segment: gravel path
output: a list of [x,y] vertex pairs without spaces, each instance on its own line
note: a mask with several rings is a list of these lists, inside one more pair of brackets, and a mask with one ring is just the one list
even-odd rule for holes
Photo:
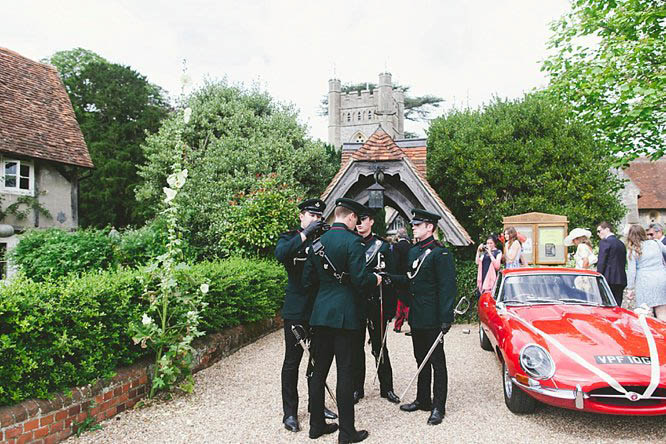
[[[532,442],[547,443],[604,442],[666,442],[666,417],[621,417],[591,414],[541,406],[534,415],[518,416],[510,413],[504,404],[499,366],[493,354],[480,349],[475,325],[463,326],[455,325],[445,339],[445,348],[449,373],[449,389],[446,417],[441,425],[426,426],[427,412],[404,413],[398,407],[379,397],[379,387],[373,389],[374,361],[366,345],[367,369],[365,396],[356,407],[356,427],[370,431],[369,443],[392,442],[403,443],[449,442]],[[308,438],[308,420],[304,377],[299,384],[301,433],[286,432],[281,423],[280,372],[282,360],[283,332],[279,331],[265,337],[195,375],[196,385],[194,392],[169,402],[127,412],[102,423],[103,430],[86,433],[79,438],[70,438],[69,443],[298,443],[315,442]],[[400,395],[416,370],[410,338],[390,330],[388,339],[396,392]],[[337,433],[320,438],[317,442],[328,443],[338,442]],[[328,381],[334,391],[335,367],[333,363]],[[406,402],[415,399],[415,383],[406,396]],[[471,335],[463,334],[464,328],[471,328]],[[332,407],[327,396],[327,406]]]

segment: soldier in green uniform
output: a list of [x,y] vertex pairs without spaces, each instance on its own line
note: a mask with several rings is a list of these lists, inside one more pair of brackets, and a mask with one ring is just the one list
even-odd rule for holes
[[[355,378],[354,387],[354,399],[355,403],[364,396],[365,368],[365,330],[366,324],[370,340],[375,363],[379,362],[378,374],[380,385],[380,396],[394,403],[399,403],[399,398],[394,392],[392,370],[387,346],[382,347],[382,340],[388,322],[395,314],[397,302],[395,293],[392,288],[383,284],[379,287],[372,287],[364,290],[365,302],[364,316],[361,320],[362,328],[359,333],[354,353]],[[372,233],[376,210],[366,207],[357,224],[356,229],[358,233],[363,239],[363,243],[365,247],[365,257],[366,269],[371,272],[375,271],[380,272],[395,273],[394,261],[389,242]],[[380,352],[383,358],[379,361]]]
[[[419,242],[409,250],[408,258],[409,270],[406,275],[391,275],[392,280],[408,289],[409,316],[408,321],[411,327],[414,354],[418,368],[441,332],[447,334],[453,322],[453,311],[457,293],[454,259],[451,252],[434,239],[433,234],[440,216],[420,209],[414,209],[412,223],[414,236]],[[447,370],[442,341],[439,342],[429,360],[419,375],[417,389],[417,399],[412,403],[401,405],[400,409],[409,412],[419,410],[432,411],[427,423],[433,425],[441,423],[444,415],[447,392]],[[432,373],[434,373],[434,382],[431,399],[431,383]]]
[[[310,315],[312,295],[308,295],[302,285],[302,275],[308,249],[311,245],[314,237],[319,235],[324,227],[322,214],[326,206],[324,202],[319,199],[309,199],[299,204],[299,212],[300,228],[282,234],[279,239],[275,251],[275,256],[284,266],[287,272],[288,280],[282,312],[282,317],[284,321],[285,352],[281,375],[283,411],[283,423],[286,429],[295,432],[300,430],[297,413],[298,409],[298,394],[297,390],[299,365],[304,352],[303,348],[297,343],[292,327],[298,329],[299,334],[305,337],[309,331],[308,320]],[[331,419],[338,418],[336,414],[325,408],[325,415]],[[309,376],[313,369],[309,368],[308,372]]]
[[337,372],[336,394],[340,424],[339,443],[360,442],[368,436],[368,432],[364,430],[357,431],[354,424],[354,409],[352,387],[352,349],[355,330],[359,330],[361,323],[359,313],[360,296],[362,289],[381,284],[381,277],[365,270],[365,251],[361,238],[352,231],[357,222],[359,213],[363,212],[363,206],[353,200],[344,198],[336,200],[335,222],[310,249],[303,273],[303,284],[306,289],[318,288],[309,324],[316,328],[314,352],[314,371],[310,387],[310,401],[311,411],[309,437],[314,439],[337,430],[337,424],[324,422],[324,385],[334,356]]

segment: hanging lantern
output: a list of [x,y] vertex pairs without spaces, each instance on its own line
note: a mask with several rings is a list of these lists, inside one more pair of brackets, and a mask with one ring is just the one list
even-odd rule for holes
[[368,207],[375,209],[380,209],[384,208],[384,194],[385,188],[378,183],[375,183],[367,189],[369,193],[369,198]]

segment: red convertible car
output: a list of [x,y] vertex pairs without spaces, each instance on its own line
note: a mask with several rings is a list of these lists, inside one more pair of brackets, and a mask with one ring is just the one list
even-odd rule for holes
[[538,401],[558,407],[609,414],[632,415],[666,415],[666,323],[618,307],[603,276],[593,271],[561,268],[526,268],[501,271],[492,292],[482,294],[478,303],[480,345],[485,350],[495,352],[501,364],[505,402],[510,411],[517,413],[529,413],[535,410]]

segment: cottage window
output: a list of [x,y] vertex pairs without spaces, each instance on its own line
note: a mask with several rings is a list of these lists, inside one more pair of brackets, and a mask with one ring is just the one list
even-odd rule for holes
[[3,191],[11,193],[22,194],[32,194],[34,187],[34,170],[32,162],[22,160],[8,159],[4,159],[2,163],[2,171],[4,176],[2,181],[3,185]]

